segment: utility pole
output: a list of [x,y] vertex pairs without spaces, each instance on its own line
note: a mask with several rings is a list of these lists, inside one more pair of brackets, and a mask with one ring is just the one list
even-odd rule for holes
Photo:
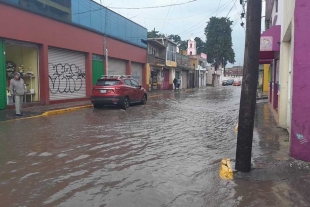
[[238,132],[237,143],[236,158],[235,169],[242,172],[251,172],[251,162],[252,146],[253,138],[254,120],[256,104],[256,95],[258,78],[259,64],[260,43],[261,21],[262,0],[247,0],[246,23],[246,32],[245,53],[244,57],[243,80],[241,95],[239,115]]
[[106,5],[105,16],[105,22],[104,37],[104,49],[105,65],[106,75],[108,75],[108,51],[106,43],[107,26],[108,20],[108,9]]

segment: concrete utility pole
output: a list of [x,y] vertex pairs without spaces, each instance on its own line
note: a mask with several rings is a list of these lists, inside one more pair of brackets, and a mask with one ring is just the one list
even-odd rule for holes
[[238,134],[237,140],[236,161],[235,166],[236,170],[243,172],[251,172],[251,162],[252,146],[253,138],[254,120],[256,104],[256,95],[258,78],[259,64],[260,43],[261,21],[262,0],[247,0],[246,23],[246,34],[245,51],[244,60],[243,79],[241,95],[239,115]]

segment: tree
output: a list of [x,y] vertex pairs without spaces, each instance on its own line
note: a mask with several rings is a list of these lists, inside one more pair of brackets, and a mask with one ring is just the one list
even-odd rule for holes
[[179,49],[182,50],[187,50],[188,45],[188,41],[184,40],[182,41],[180,41],[178,47],[179,45]]
[[156,38],[165,37],[165,35],[160,33],[158,32],[160,31],[156,31],[155,28],[153,30],[147,33],[147,38]]
[[205,45],[206,43],[202,40],[200,39],[202,38],[197,37],[194,39],[196,42],[197,55],[198,54],[204,53],[206,52],[205,49],[206,49]]
[[231,38],[232,29],[231,27],[233,22],[227,18],[223,17],[219,18],[215,17],[211,17],[205,29],[205,33],[207,41],[206,42],[206,53],[208,54],[207,59],[208,63],[213,64],[216,71],[221,64],[224,68],[224,76],[225,74],[225,67],[227,63],[235,63],[235,54],[232,48],[232,36]]
[[181,37],[178,35],[174,35],[172,34],[168,36],[168,39],[178,44],[179,43],[181,42]]

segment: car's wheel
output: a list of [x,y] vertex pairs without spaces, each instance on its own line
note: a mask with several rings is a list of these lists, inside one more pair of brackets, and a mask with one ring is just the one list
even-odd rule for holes
[[128,97],[125,97],[122,105],[121,108],[125,110],[129,107],[130,103],[130,101]]
[[147,96],[148,95],[144,94],[142,99],[141,104],[144,105],[147,103]]
[[102,106],[96,103],[94,103],[93,106],[95,109],[98,109]]

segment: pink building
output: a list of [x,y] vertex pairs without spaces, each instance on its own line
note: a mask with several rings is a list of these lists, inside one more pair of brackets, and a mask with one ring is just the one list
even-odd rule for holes
[[[261,43],[261,52],[260,56],[262,64],[271,64],[270,83],[270,98],[271,110],[276,110],[277,116],[275,117],[280,127],[287,129],[290,139],[290,155],[294,158],[310,162],[310,69],[310,41],[309,37],[310,29],[307,25],[310,20],[310,0],[268,0],[266,11],[271,11],[272,7],[278,14],[271,17],[272,22],[268,22],[269,28],[262,34]],[[282,18],[278,18],[281,14]]]

